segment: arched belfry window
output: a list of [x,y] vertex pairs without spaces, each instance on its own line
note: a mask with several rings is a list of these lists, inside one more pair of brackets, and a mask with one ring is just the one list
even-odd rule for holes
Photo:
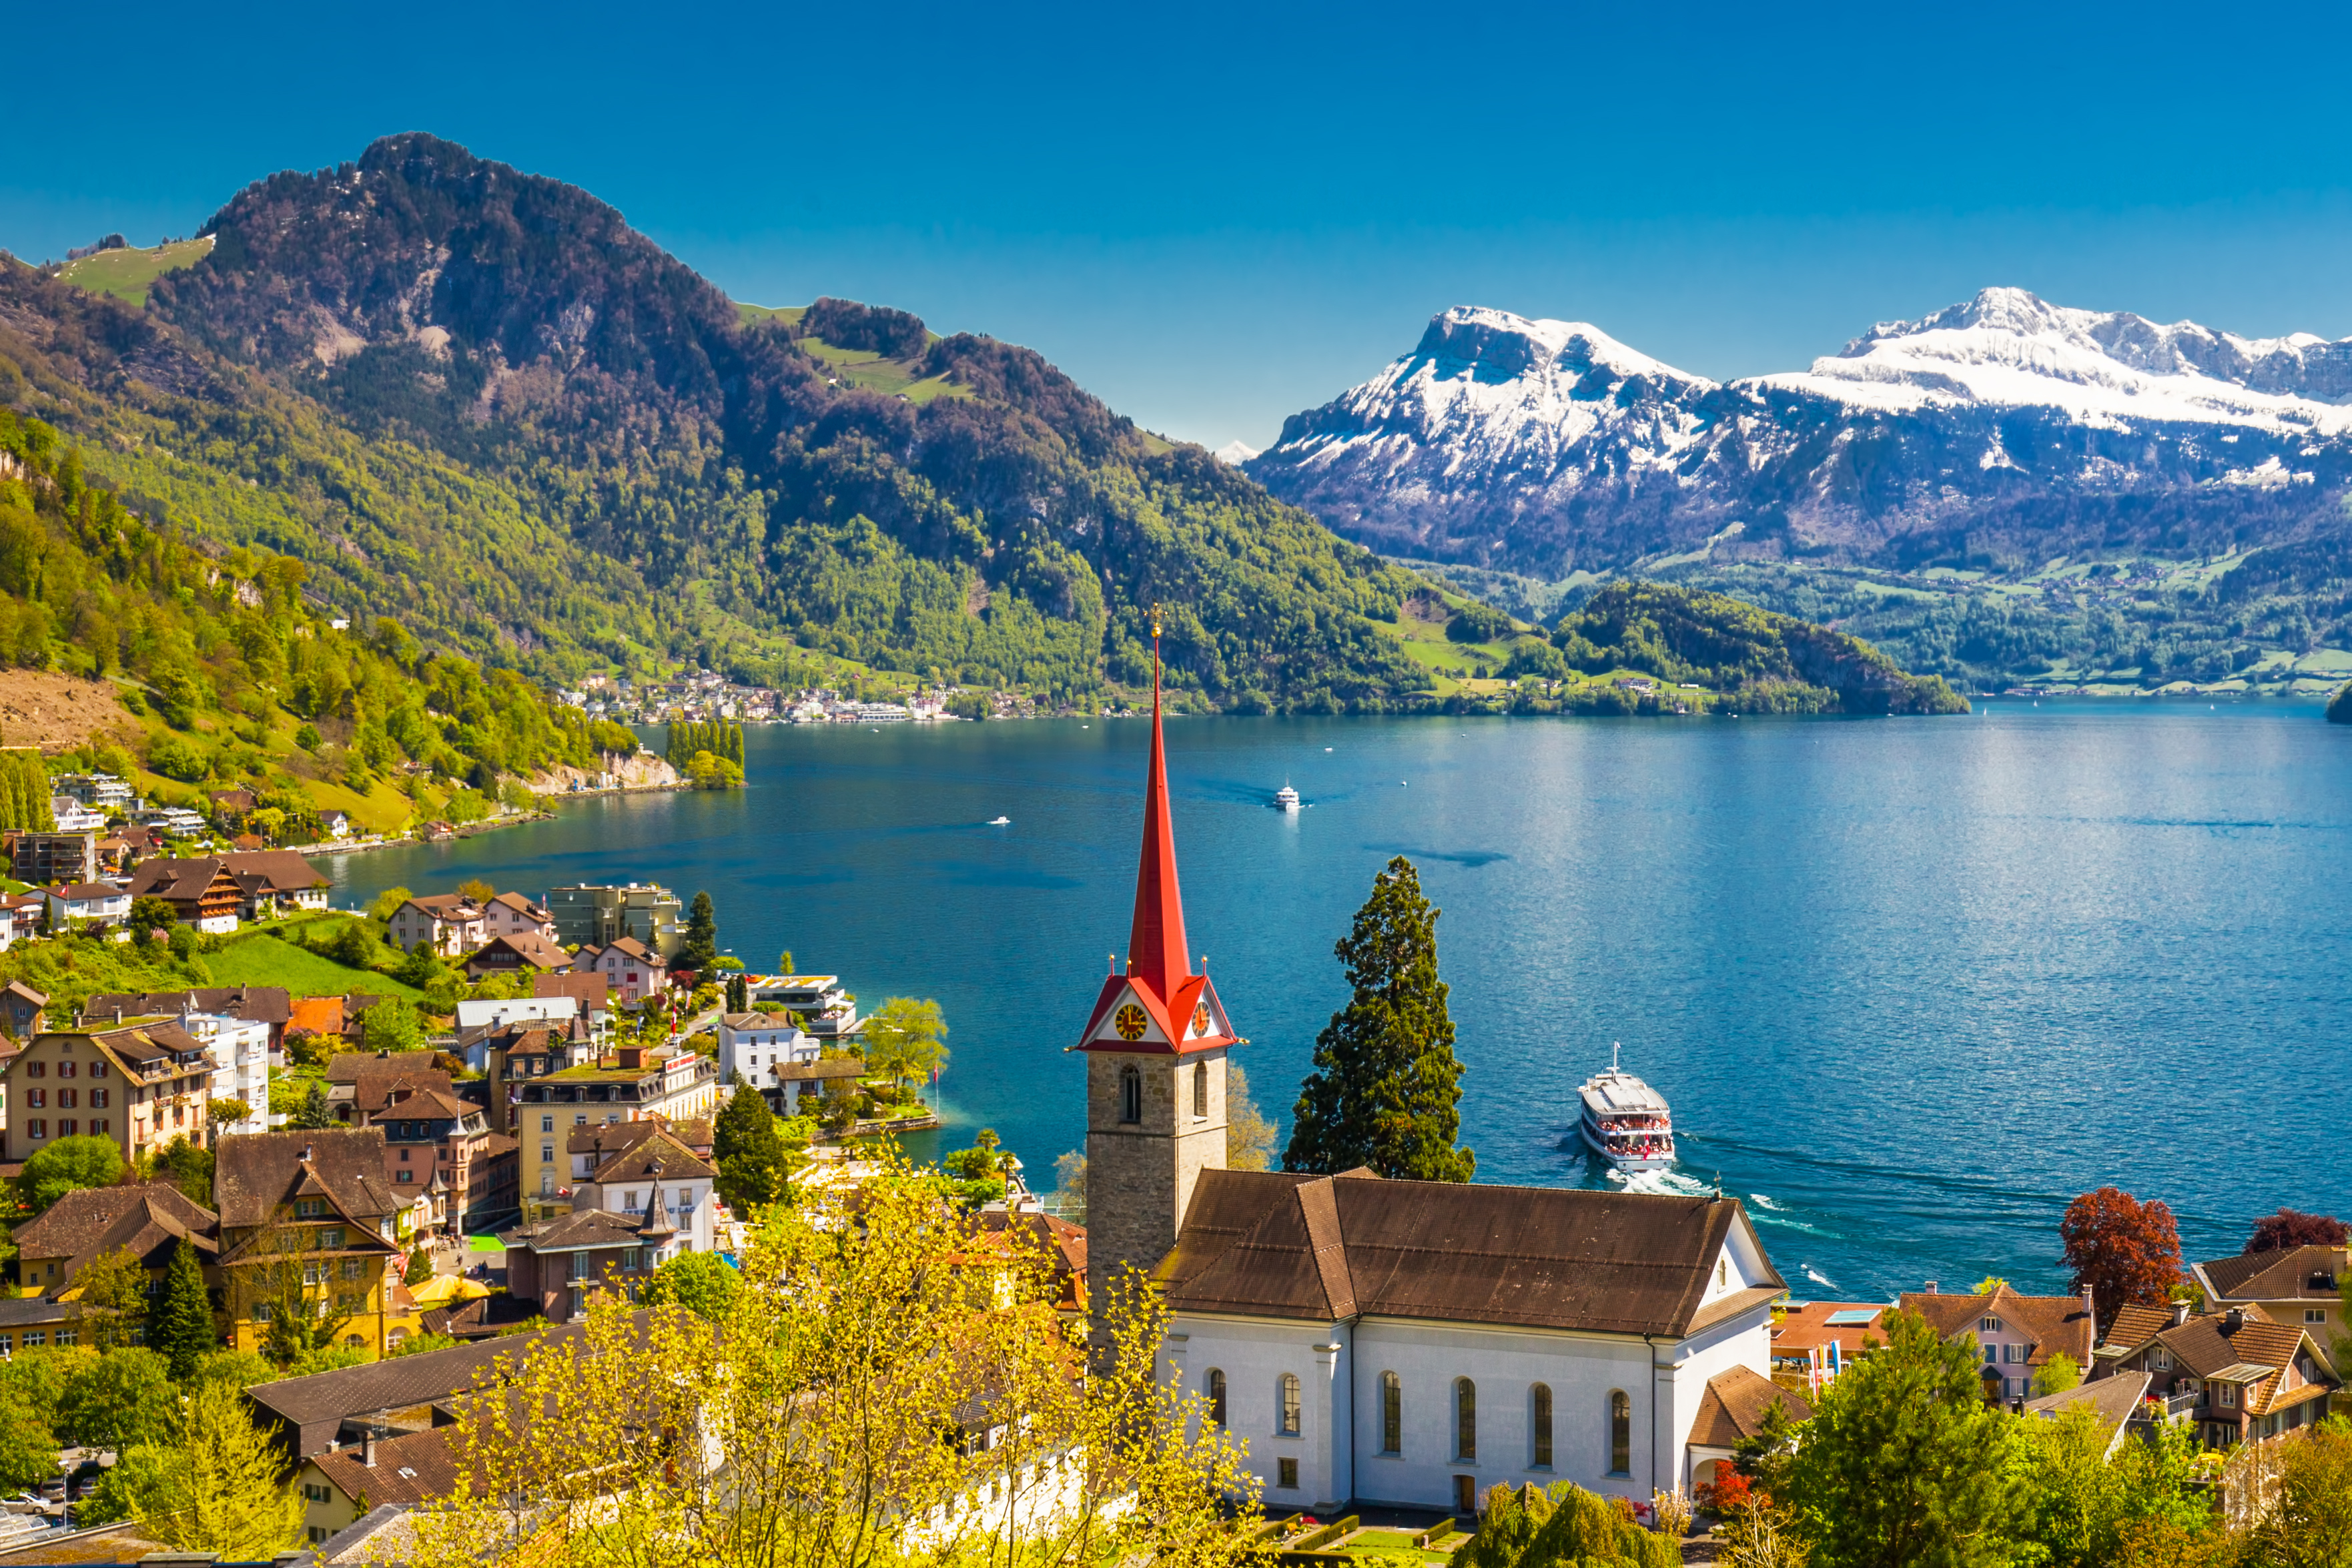
[[1610,1473],[1613,1475],[1631,1475],[1631,1406],[1629,1394],[1622,1391],[1613,1391],[1608,1397],[1609,1416]]
[[1475,1460],[1476,1457],[1476,1403],[1475,1384],[1469,1378],[1456,1380],[1454,1387],[1456,1409],[1456,1458],[1465,1461]]
[[1278,1422],[1276,1435],[1297,1436],[1300,1432],[1301,1410],[1301,1384],[1297,1374],[1286,1373],[1278,1379],[1277,1400]]
[[1401,1454],[1402,1425],[1402,1398],[1400,1379],[1394,1372],[1383,1372],[1380,1378],[1381,1436],[1381,1453],[1391,1455]]
[[1550,1468],[1553,1461],[1552,1392],[1546,1384],[1537,1383],[1531,1387],[1531,1468]]
[[1207,1063],[1196,1063],[1192,1076],[1192,1114],[1196,1120],[1205,1120],[1209,1114],[1209,1079]]
[[1139,1070],[1132,1065],[1122,1068],[1120,1074],[1120,1122],[1128,1124],[1137,1124],[1142,1121],[1142,1085]]
[[1210,1419],[1221,1427],[1227,1426],[1227,1383],[1225,1375],[1220,1369],[1212,1368],[1207,1372],[1205,1381]]

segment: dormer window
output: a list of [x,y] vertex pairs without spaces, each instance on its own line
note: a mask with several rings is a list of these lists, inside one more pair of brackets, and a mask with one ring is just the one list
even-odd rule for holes
[[1980,1319],[1979,1331],[1986,1333],[2000,1332],[2003,1331],[2003,1322],[1999,1317],[1988,1316]]
[[322,1216],[326,1212],[327,1205],[322,1199],[306,1198],[298,1200],[296,1206],[296,1214],[298,1218],[313,1218]]

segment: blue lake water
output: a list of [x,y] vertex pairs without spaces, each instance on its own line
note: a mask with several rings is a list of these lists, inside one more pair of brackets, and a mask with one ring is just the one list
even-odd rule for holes
[[[1995,702],[1976,717],[1897,720],[1184,720],[1168,729],[1176,831],[1191,937],[1248,1045],[1239,1054],[1260,1104],[1284,1126],[1318,1033],[1344,995],[1332,946],[1390,855],[1411,856],[1433,900],[1465,1076],[1464,1128],[1484,1181],[1596,1186],[1612,1179],[1564,1148],[1581,1081],[1622,1041],[1625,1062],[1671,1098],[1682,1140],[1681,1169],[1640,1180],[1664,1189],[1742,1195],[1798,1293],[1862,1298],[2000,1272],[2023,1288],[2062,1286],[2054,1222],[2073,1194],[2109,1181],[2174,1205],[2191,1257],[2237,1251],[2250,1219],[2282,1204],[2352,1215],[2339,1104],[2352,1068],[2352,728],[2325,725],[2314,707]],[[747,791],[579,802],[553,819],[454,844],[350,856],[332,863],[340,905],[394,885],[441,891],[473,875],[538,895],[555,883],[636,878],[714,895],[724,945],[759,969],[789,947],[803,967],[841,973],[866,1007],[894,994],[937,997],[950,1020],[949,1147],[992,1125],[1042,1179],[1084,1133],[1074,1037],[1129,920],[1148,727],[1131,720],[884,728],[811,726],[751,731]],[[1293,817],[1265,805],[1286,779],[1313,804]]]

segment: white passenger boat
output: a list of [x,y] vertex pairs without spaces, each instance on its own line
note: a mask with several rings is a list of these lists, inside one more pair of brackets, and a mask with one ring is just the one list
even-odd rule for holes
[[1612,1068],[1587,1080],[1580,1088],[1580,1131],[1586,1145],[1620,1170],[1633,1171],[1662,1168],[1674,1163],[1675,1154],[1670,1110],[1666,1100],[1641,1079],[1624,1071],[1618,1066],[1618,1048],[1613,1043]]
[[1298,811],[1301,807],[1301,798],[1291,784],[1286,783],[1276,792],[1272,803],[1276,808],[1287,813]]

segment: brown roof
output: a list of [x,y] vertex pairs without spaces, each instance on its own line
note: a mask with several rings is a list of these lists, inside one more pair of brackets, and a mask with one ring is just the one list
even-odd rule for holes
[[[1834,1342],[1840,1345],[1845,1361],[1858,1355],[1866,1342],[1885,1339],[1882,1317],[1891,1309],[1883,1303],[1832,1301],[1790,1302],[1780,1320],[1773,1325],[1770,1337],[1774,1350],[1808,1350]],[[1869,1321],[1832,1323],[1829,1320],[1833,1314],[1869,1312],[1874,1315]]]
[[355,1081],[352,1102],[356,1110],[371,1118],[426,1116],[462,1119],[478,1109],[457,1098],[450,1074],[434,1069],[395,1074],[365,1073]]
[[533,1302],[501,1292],[446,1307],[428,1309],[418,1320],[425,1331],[461,1340],[475,1340],[495,1336],[507,1329],[539,1319],[541,1315]]
[[44,890],[62,901],[84,902],[121,896],[123,889],[110,882],[88,882],[77,884],[54,884]]
[[[658,965],[659,961],[656,955],[632,936],[623,935],[601,949],[594,950],[599,961],[604,953],[618,952],[625,958],[635,959],[649,964]],[[589,953],[584,950],[582,956],[585,960]]]
[[215,1195],[224,1228],[239,1229],[269,1226],[280,1205],[292,1203],[299,1189],[317,1189],[352,1223],[380,1228],[401,1205],[384,1180],[384,1141],[380,1129],[338,1129],[242,1134],[222,1139],[216,1152]]
[[371,1505],[389,1503],[418,1504],[454,1495],[469,1485],[467,1468],[458,1461],[450,1443],[450,1428],[436,1427],[379,1441],[373,1446],[373,1465],[367,1463],[367,1449],[356,1445],[312,1454],[310,1460],[336,1489],[351,1500],[364,1497]]
[[2137,1305],[2126,1305],[2119,1310],[2106,1337],[2105,1343],[2128,1350],[2143,1345],[2175,1322],[2175,1313],[2168,1309]]
[[193,902],[200,899],[219,876],[233,875],[222,857],[152,858],[142,862],[133,873],[130,891],[134,897],[152,896],[180,902]]
[[292,1016],[289,991],[279,986],[221,986],[140,994],[103,994],[92,996],[85,1007],[84,1019],[100,1018],[119,1010],[125,1016],[165,1015],[176,1016],[190,1013],[233,1016],[250,1022],[282,1025]]
[[[252,1385],[246,1395],[260,1411],[300,1431],[299,1455],[324,1449],[344,1419],[436,1404],[499,1378],[500,1367],[519,1368],[540,1336],[515,1336],[394,1357],[362,1365]],[[578,1325],[544,1330],[544,1335],[575,1339],[583,1331]]]
[[576,1209],[565,1215],[502,1233],[499,1239],[510,1249],[535,1253],[635,1247],[640,1241],[641,1222],[608,1211]]
[[603,1184],[641,1180],[657,1181],[716,1178],[716,1171],[665,1127],[656,1127],[652,1134],[630,1148],[612,1155],[593,1170],[589,1179]]
[[579,970],[566,974],[538,974],[533,977],[532,994],[535,998],[572,997],[578,1002],[583,1012],[604,1010],[609,1005],[608,984],[604,976],[592,971]]
[[45,1006],[49,999],[47,994],[33,989],[19,981],[10,980],[5,987],[0,987],[0,993],[16,995],[37,1008]]
[[480,907],[460,894],[413,895],[407,905],[416,908],[437,921],[455,922],[468,922],[479,920],[483,914]]
[[496,895],[490,901],[534,919],[543,921],[548,918],[546,910],[518,892],[509,891]]
[[[2223,1380],[2249,1384],[2244,1408],[2248,1415],[2268,1414],[2281,1390],[2284,1372],[2311,1341],[2302,1326],[2278,1323],[2255,1305],[2198,1316],[2159,1332],[2151,1342],[2136,1348],[2136,1355],[2157,1344],[2168,1351],[2178,1368],[2202,1380],[2232,1374]],[[2306,1387],[2289,1391],[2282,1405],[2311,1396]],[[2325,1371],[2324,1351],[2314,1355],[2315,1370]]]
[[2210,1284],[2217,1300],[2334,1300],[2338,1294],[2337,1280],[2347,1270],[2347,1247],[2308,1245],[2292,1248],[2252,1253],[2195,1265],[2196,1271]]
[[1735,1227],[1748,1225],[1737,1199],[1382,1180],[1358,1172],[1325,1178],[1278,1173],[1202,1172],[1177,1245],[1159,1268],[1171,1308],[1328,1321],[1358,1314],[1675,1336],[1769,1301],[1786,1287],[1767,1261],[1769,1284],[1706,1301],[1714,1265]]
[[511,933],[501,933],[490,939],[468,960],[469,963],[478,961],[495,950],[512,952],[521,963],[536,969],[551,970],[571,967],[572,955],[535,930]]
[[1694,1447],[1730,1449],[1759,1431],[1766,1412],[1776,1403],[1785,1405],[1791,1419],[1799,1423],[1811,1418],[1811,1402],[1748,1367],[1736,1365],[1712,1377],[1706,1385],[1687,1442]]
[[1086,1228],[1055,1216],[1037,1212],[1014,1215],[1003,1209],[982,1212],[979,1217],[982,1232],[1002,1232],[1017,1224],[1044,1247],[1057,1289],[1056,1307],[1067,1310],[1085,1310],[1088,1243]]
[[68,1191],[43,1214],[16,1229],[14,1238],[20,1256],[28,1258],[68,1258],[65,1274],[69,1279],[96,1256],[127,1248],[148,1268],[163,1267],[181,1238],[191,1239],[205,1262],[218,1250],[211,1236],[218,1217],[166,1183]]
[[210,1058],[205,1046],[173,1022],[152,1017],[129,1026],[91,1028],[72,1032],[88,1037],[126,1068],[135,1067],[134,1078],[142,1078],[160,1068],[169,1066],[185,1070]]
[[713,1123],[706,1119],[674,1121],[657,1115],[633,1121],[574,1125],[567,1130],[566,1153],[595,1155],[598,1164],[634,1148],[660,1131],[667,1131],[674,1140],[698,1154],[708,1154],[713,1147]]
[[2024,1297],[2002,1283],[1988,1295],[1905,1293],[1900,1297],[1901,1309],[1925,1318],[1947,1341],[1975,1331],[1982,1316],[1995,1316],[2032,1337],[2028,1365],[2039,1368],[2054,1353],[2065,1353],[2079,1369],[2091,1366],[2096,1330],[2084,1299],[2079,1296]]
[[330,880],[299,853],[287,849],[261,849],[237,852],[222,857],[230,870],[242,878],[258,876],[267,890],[289,892],[327,886]]

